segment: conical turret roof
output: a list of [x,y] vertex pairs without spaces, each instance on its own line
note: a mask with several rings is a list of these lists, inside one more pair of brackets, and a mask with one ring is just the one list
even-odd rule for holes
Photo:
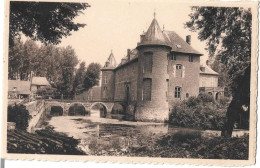
[[143,38],[142,38],[140,43],[138,43],[138,46],[147,45],[163,45],[170,46],[169,43],[169,41],[161,29],[155,17],[154,18],[151,23],[146,33],[145,33]]
[[104,68],[107,69],[112,69],[116,67],[117,66],[115,58],[113,53],[111,49],[111,52],[106,62],[105,63],[105,64]]

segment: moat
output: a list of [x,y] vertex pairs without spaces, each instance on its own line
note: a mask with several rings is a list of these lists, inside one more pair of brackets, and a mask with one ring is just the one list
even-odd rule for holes
[[[165,123],[137,122],[127,121],[121,120],[122,115],[114,115],[110,118],[103,118],[99,117],[99,110],[94,110],[91,112],[92,116],[54,116],[48,121],[48,125],[54,127],[54,130],[58,132],[65,133],[66,135],[80,140],[78,148],[83,151],[88,155],[122,155],[122,153],[127,152],[131,148],[141,149],[156,142],[157,140],[166,135],[172,135],[178,132],[201,132],[203,137],[216,137],[220,136],[220,131],[202,131],[193,129],[181,128],[177,128]],[[242,135],[245,133],[242,131],[234,131],[233,136]]]

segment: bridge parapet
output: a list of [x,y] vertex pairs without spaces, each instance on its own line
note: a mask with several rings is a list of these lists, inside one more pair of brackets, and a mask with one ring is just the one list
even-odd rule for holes
[[68,100],[70,101],[59,100],[53,99],[51,100],[47,99],[49,100],[45,100],[45,103],[47,111],[46,111],[49,115],[50,113],[52,105],[53,106],[58,106],[62,107],[63,111],[63,115],[68,115],[69,111],[69,108],[75,104],[81,104],[85,109],[85,110],[90,112],[93,107],[98,104],[100,104],[105,107],[107,113],[111,113],[113,109],[115,103],[118,103],[125,107],[126,103],[123,101],[86,101],[76,101]]

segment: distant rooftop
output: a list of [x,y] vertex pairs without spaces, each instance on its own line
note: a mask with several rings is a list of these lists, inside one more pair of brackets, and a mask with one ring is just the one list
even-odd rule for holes
[[45,86],[49,86],[50,85],[46,78],[47,77],[33,77],[32,80],[32,85],[38,85]]
[[30,83],[31,85],[30,81],[13,80],[8,80],[8,91],[14,91],[19,93],[20,94],[28,94],[32,93],[30,91]]
[[213,75],[220,75],[209,67],[210,66],[205,65],[201,65],[200,68],[200,74]]

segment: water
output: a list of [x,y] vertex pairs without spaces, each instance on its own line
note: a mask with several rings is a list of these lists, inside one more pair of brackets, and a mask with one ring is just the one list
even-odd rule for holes
[[[178,131],[194,130],[195,129],[176,128],[168,124],[160,123],[141,122],[137,122],[125,121],[121,119],[125,117],[122,115],[113,115],[108,118],[101,118],[99,114],[98,110],[92,111],[90,116],[57,116],[51,118],[49,125],[53,126],[55,131],[64,133],[75,138],[80,140],[78,147],[82,150],[87,154],[94,155],[120,155],[128,150],[132,147],[139,148],[155,143],[156,140],[167,134],[172,134]],[[220,136],[220,131],[203,131],[203,136]]]

